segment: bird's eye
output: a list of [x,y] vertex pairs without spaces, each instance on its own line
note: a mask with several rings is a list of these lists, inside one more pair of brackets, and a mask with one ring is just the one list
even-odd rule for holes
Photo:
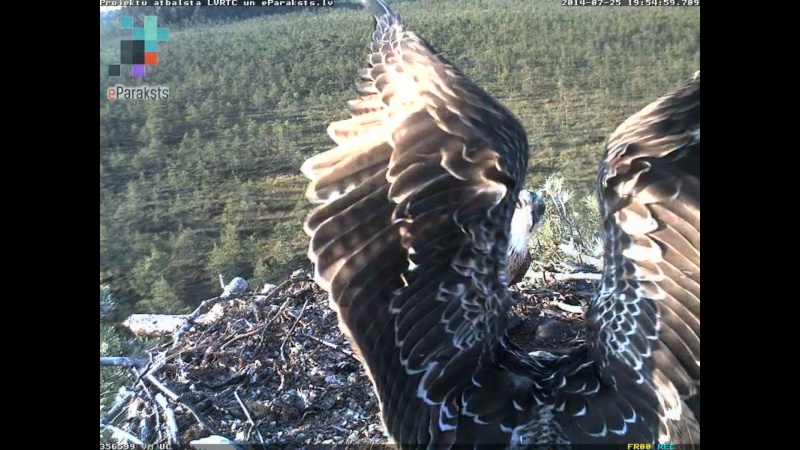
[[517,200],[516,203],[516,208],[522,208],[522,202],[519,200]]

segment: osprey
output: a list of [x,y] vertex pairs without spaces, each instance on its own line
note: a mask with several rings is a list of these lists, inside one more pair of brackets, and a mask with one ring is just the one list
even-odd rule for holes
[[525,190],[521,190],[516,204],[516,208],[512,217],[509,234],[509,243],[507,253],[509,286],[514,285],[520,282],[531,265],[532,257],[528,245],[530,238],[536,233],[543,223],[543,217],[546,209],[544,201],[538,194]]
[[522,351],[506,335],[510,298],[507,253],[515,209],[530,157],[526,133],[516,118],[501,104],[467,78],[419,36],[406,30],[398,15],[380,0],[363,1],[377,19],[367,67],[360,71],[359,98],[348,103],[352,118],[331,123],[328,132],[336,146],[305,161],[301,170],[311,181],[306,197],[317,206],[306,219],[305,228],[310,237],[309,257],[315,264],[315,281],[329,293],[331,307],[338,313],[340,326],[358,352],[379,400],[383,423],[392,441],[402,446],[448,447],[458,444],[499,444],[506,448],[540,445],[656,443],[699,444],[700,319],[700,87],[699,76],[646,107],[622,123],[608,139],[597,177],[605,251],[603,278],[586,314],[587,342],[581,347],[564,355]]

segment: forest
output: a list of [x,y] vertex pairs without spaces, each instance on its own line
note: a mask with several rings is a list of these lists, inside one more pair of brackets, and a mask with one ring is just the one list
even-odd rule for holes
[[[100,38],[100,258],[101,304],[104,284],[116,298],[114,312],[103,319],[112,322],[135,312],[176,313],[191,310],[203,300],[220,294],[218,275],[246,277],[252,286],[279,282],[296,269],[309,266],[305,254],[309,243],[301,224],[310,207],[303,195],[308,181],[298,171],[304,159],[333,146],[325,131],[328,122],[346,117],[346,101],[354,97],[355,71],[364,64],[373,22],[370,16],[351,2],[337,1],[337,7],[258,11],[246,8],[125,10],[121,14],[157,14],[170,31],[170,41],[159,43],[158,66],[148,68],[145,78],[108,77],[107,65],[118,63],[121,33],[114,14],[101,15]],[[625,118],[699,70],[699,7],[562,7],[560,0],[522,2],[515,0],[394,1],[409,26],[519,117],[529,136],[532,152],[526,187],[538,189],[550,175],[558,174],[580,193],[590,196],[605,138]],[[105,91],[116,84],[167,86],[171,92],[168,100],[107,100]]]

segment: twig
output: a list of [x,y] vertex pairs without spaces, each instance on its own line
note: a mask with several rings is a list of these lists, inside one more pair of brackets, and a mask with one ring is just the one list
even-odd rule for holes
[[151,362],[147,359],[140,358],[120,357],[100,357],[100,366],[116,366],[132,368],[140,368],[145,367]]
[[253,420],[251,415],[243,402],[238,394],[238,393],[235,389],[233,393],[237,401],[244,412],[246,417],[248,421],[251,425],[255,426],[255,422]]
[[291,298],[287,298],[272,317],[270,319],[260,330],[261,334],[259,341],[260,342],[256,345],[255,352],[259,352],[266,338],[266,333],[270,326],[282,313],[285,309],[289,302],[290,302]]
[[580,306],[572,305],[565,303],[561,301],[555,301],[556,305],[561,309],[568,312],[573,313],[584,313],[584,309]]
[[[155,402],[155,397],[149,388],[142,379],[146,373],[144,370],[138,377],[136,384],[140,385],[151,402]],[[162,438],[162,432],[159,413],[154,408],[153,413],[155,416],[156,428],[159,441]],[[133,372],[138,372],[135,368]]]
[[220,346],[219,350],[221,351],[225,349],[229,345],[237,341],[245,338],[251,336],[257,335],[262,331],[262,327],[258,327],[258,328],[242,334],[237,335],[232,338],[224,343],[224,344]]
[[165,394],[175,401],[180,401],[180,396],[171,390],[162,383],[151,374],[148,374],[144,377],[153,384],[157,388]]
[[205,300],[188,316],[187,322],[174,331],[173,336],[173,341],[172,348],[175,348],[179,343],[184,333],[189,330],[193,326],[196,319],[210,310],[212,306],[222,299],[218,296],[213,298]]
[[[570,220],[566,205],[566,202],[562,201],[554,196],[552,192],[547,193],[551,198],[553,204],[555,208],[559,215],[562,219],[567,225],[571,235],[575,236],[575,234],[581,243],[586,242],[583,238],[582,234],[579,228]],[[579,261],[582,265],[583,262],[578,254]]]
[[234,390],[234,395],[237,401],[244,412],[249,422],[255,429],[258,436],[262,445],[264,444],[264,439],[254,421],[250,413],[243,402],[238,394],[238,392]]
[[157,392],[155,399],[159,406],[164,410],[169,440],[172,443],[176,445],[179,443],[179,437],[177,421],[176,419],[174,410],[170,407],[166,399],[163,394]]
[[166,356],[151,366],[146,372],[146,374],[153,374],[161,368],[168,362],[181,356],[182,354],[200,350],[204,350],[213,345],[213,343],[198,345],[188,349],[183,349],[175,353]]
[[189,316],[189,320],[190,322],[195,320],[202,315],[207,313],[213,305],[220,301],[221,298],[219,296],[212,298],[203,301]]
[[306,308],[308,304],[308,299],[307,297],[301,309],[301,310],[296,319],[288,331],[282,342],[280,347],[279,352],[281,359],[285,361],[284,354],[284,347],[286,343],[291,336],[294,329],[302,317]]
[[358,362],[358,358],[349,350],[341,347],[337,345],[323,340],[317,337],[307,333],[303,333],[302,335],[311,339],[321,344],[325,345],[342,353],[357,360]]
[[[220,351],[227,347],[229,345],[237,341],[261,332],[265,332],[275,319],[282,311],[290,300],[288,298],[281,306],[278,311],[269,322],[259,328],[243,334],[235,336],[220,346]],[[264,297],[263,301],[267,300],[277,294],[280,290],[291,282],[295,281],[301,277],[294,277],[286,280],[271,291]],[[257,350],[263,341],[263,335],[258,345]]]
[[182,399],[179,395],[172,391],[159,381],[151,374],[149,374],[144,377],[174,401],[178,402],[191,412],[200,425],[213,434],[220,434],[215,430],[213,426],[209,424],[199,412],[195,406],[189,402]]
[[103,428],[107,429],[113,433],[114,438],[120,441],[124,439],[133,444],[137,445],[144,446],[144,443],[136,437],[125,431],[115,426],[108,424],[101,424],[99,425]]

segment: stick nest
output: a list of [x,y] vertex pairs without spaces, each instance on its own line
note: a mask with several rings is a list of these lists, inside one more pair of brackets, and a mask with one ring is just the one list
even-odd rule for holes
[[[100,421],[121,440],[135,438],[146,444],[172,444],[172,448],[188,448],[191,441],[211,436],[220,436],[240,442],[297,448],[309,444],[381,444],[387,442],[379,416],[379,407],[370,382],[344,335],[339,331],[336,314],[328,307],[327,294],[305,276],[286,281],[267,294],[245,294],[229,300],[214,299],[204,302],[181,332],[151,350],[150,362],[142,367],[116,369],[132,371],[132,384],[119,392],[117,403]],[[518,325],[510,332],[511,338],[526,350],[564,351],[577,346],[584,340],[583,314],[575,311],[585,307],[594,289],[594,283],[578,280],[555,282],[551,280],[535,287],[526,281],[512,288],[517,301],[514,308]]]

